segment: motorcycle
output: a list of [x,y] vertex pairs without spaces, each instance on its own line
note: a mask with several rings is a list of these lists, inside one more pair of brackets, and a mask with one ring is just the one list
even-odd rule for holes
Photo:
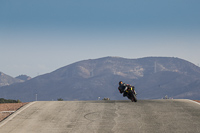
[[134,89],[133,90],[134,86],[129,86],[131,87],[126,87],[124,91],[127,93],[128,100],[129,99],[133,102],[137,102],[137,99],[135,90]]

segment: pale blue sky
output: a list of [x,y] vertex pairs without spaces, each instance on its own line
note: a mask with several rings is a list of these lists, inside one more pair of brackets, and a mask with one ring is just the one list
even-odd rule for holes
[[132,59],[150,56],[157,56],[178,57],[189,61],[197,65],[200,63],[200,1],[198,0],[0,0],[0,71],[14,77],[22,74],[26,74],[32,77],[51,72],[59,68],[78,61],[88,59],[93,59],[108,56],[118,56]]

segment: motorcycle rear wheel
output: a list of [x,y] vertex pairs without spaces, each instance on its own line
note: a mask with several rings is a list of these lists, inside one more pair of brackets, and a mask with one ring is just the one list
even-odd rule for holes
[[134,102],[132,101],[137,102],[137,99],[134,93],[131,101]]

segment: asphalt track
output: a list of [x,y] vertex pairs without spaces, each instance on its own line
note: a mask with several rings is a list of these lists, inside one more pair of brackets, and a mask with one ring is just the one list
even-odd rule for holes
[[0,123],[0,133],[200,133],[200,104],[194,102],[190,100],[140,100],[136,103],[128,101],[47,101],[33,102],[25,106],[16,112],[5,120]]

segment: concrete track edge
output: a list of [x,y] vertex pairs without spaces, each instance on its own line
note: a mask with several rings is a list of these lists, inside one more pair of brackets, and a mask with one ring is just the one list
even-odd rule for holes
[[200,103],[193,100],[188,99],[188,100],[197,104],[200,105]]
[[36,102],[31,102],[25,105],[14,113],[12,114],[0,123],[0,127],[1,127],[7,123],[7,122],[11,121],[14,117],[27,108],[35,103]]

